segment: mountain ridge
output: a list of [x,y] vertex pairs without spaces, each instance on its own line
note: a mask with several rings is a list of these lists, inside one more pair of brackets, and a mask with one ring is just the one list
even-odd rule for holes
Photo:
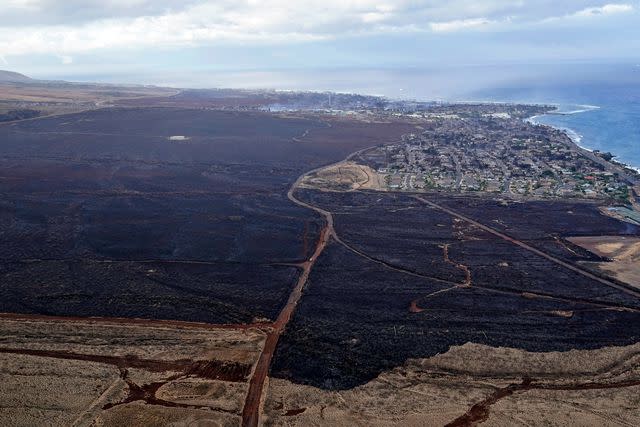
[[0,82],[33,82],[34,79],[20,73],[15,72],[6,70],[0,70]]

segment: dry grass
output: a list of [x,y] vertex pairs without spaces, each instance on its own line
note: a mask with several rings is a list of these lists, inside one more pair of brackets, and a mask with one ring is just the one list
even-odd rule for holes
[[640,289],[640,238],[636,237],[616,236],[589,236],[587,237],[573,237],[566,239],[573,243],[582,247],[600,256],[612,259],[612,262],[596,263],[599,269],[632,286]]
[[472,406],[511,384],[521,384],[524,378],[530,378],[537,384],[556,386],[596,382],[609,383],[622,382],[623,386],[597,390],[547,390],[535,389],[517,392],[491,405],[485,425],[601,425],[606,418],[606,425],[640,425],[640,413],[635,409],[640,405],[639,386],[626,386],[625,381],[639,378],[640,345],[585,351],[535,353],[505,348],[494,348],[473,343],[451,348],[447,353],[427,359],[410,360],[403,366],[383,374],[363,386],[343,391],[327,391],[278,379],[271,379],[265,409],[267,425],[314,426],[408,426],[443,425],[466,413]]
[[[190,364],[218,362],[253,366],[263,345],[264,333],[257,329],[224,329],[98,322],[15,319],[0,319],[0,424],[15,426],[50,425],[58,426],[85,425],[195,425],[238,425],[247,389],[246,379],[218,379],[205,373],[190,372]],[[149,385],[157,384],[155,391],[147,396],[133,394],[136,388],[152,390]]]
[[323,168],[304,177],[300,187],[307,188],[312,188],[329,191],[338,191],[361,190],[366,189],[384,191],[386,187],[383,176],[368,166],[362,165],[350,161],[346,161]]

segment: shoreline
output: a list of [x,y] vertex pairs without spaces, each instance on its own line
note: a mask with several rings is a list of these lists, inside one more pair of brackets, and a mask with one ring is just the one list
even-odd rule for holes
[[[552,112],[533,116],[526,119],[524,121],[531,124],[539,126],[548,126],[561,131],[580,149],[593,153],[597,151],[602,152],[599,150],[590,148],[581,144],[584,137],[575,130],[568,127],[554,125],[538,121],[537,119],[548,115],[572,115],[595,110],[601,108],[596,106],[587,106],[592,108],[562,113],[564,112]],[[617,159],[619,156],[612,152],[607,151],[613,155],[611,162],[615,165],[634,171],[640,175],[640,165],[633,165]],[[557,109],[559,104],[555,104]]]

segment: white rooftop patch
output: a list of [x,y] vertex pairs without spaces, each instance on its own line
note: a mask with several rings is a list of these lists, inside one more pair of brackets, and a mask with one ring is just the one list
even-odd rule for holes
[[190,139],[189,137],[181,135],[173,135],[175,136],[170,136],[168,139],[171,141],[185,141]]

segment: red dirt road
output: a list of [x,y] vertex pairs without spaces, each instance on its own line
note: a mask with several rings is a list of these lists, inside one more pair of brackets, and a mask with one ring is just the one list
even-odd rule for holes
[[463,215],[457,212],[442,206],[418,196],[414,196],[414,198],[435,209],[439,210],[473,225],[500,238],[523,248],[559,265],[582,275],[590,279],[595,280],[603,284],[624,292],[637,298],[640,298],[640,292],[618,284],[590,273],[576,266],[558,259],[521,241],[517,240],[498,231]]
[[53,316],[34,314],[8,313],[0,313],[0,320],[30,320],[41,321],[62,322],[67,323],[72,322],[96,324],[107,325],[134,325],[144,327],[169,327],[193,329],[208,329],[212,330],[221,329],[238,329],[242,330],[253,329],[266,329],[271,327],[271,323],[230,324],[211,324],[205,323],[174,320],[167,320],[132,318],[104,317],[91,317]]
[[253,427],[258,425],[264,385],[279,338],[290,320],[297,305],[302,295],[303,290],[313,266],[331,238],[335,235],[333,224],[333,215],[329,212],[308,204],[296,198],[293,193],[302,179],[301,176],[292,186],[288,193],[288,198],[297,205],[311,209],[319,213],[325,218],[326,224],[322,230],[313,255],[301,265],[302,272],[285,306],[273,324],[273,328],[267,335],[263,349],[258,360],[252,377],[249,382],[249,386],[242,415],[242,425],[246,427]]
[[529,378],[524,378],[522,383],[511,384],[503,388],[498,389],[484,400],[473,405],[467,412],[444,426],[447,427],[470,427],[475,426],[488,420],[490,413],[490,407],[499,401],[516,393],[522,393],[533,390],[568,391],[598,390],[615,389],[640,386],[640,380],[633,378],[612,382],[586,382],[570,384],[537,383]]

